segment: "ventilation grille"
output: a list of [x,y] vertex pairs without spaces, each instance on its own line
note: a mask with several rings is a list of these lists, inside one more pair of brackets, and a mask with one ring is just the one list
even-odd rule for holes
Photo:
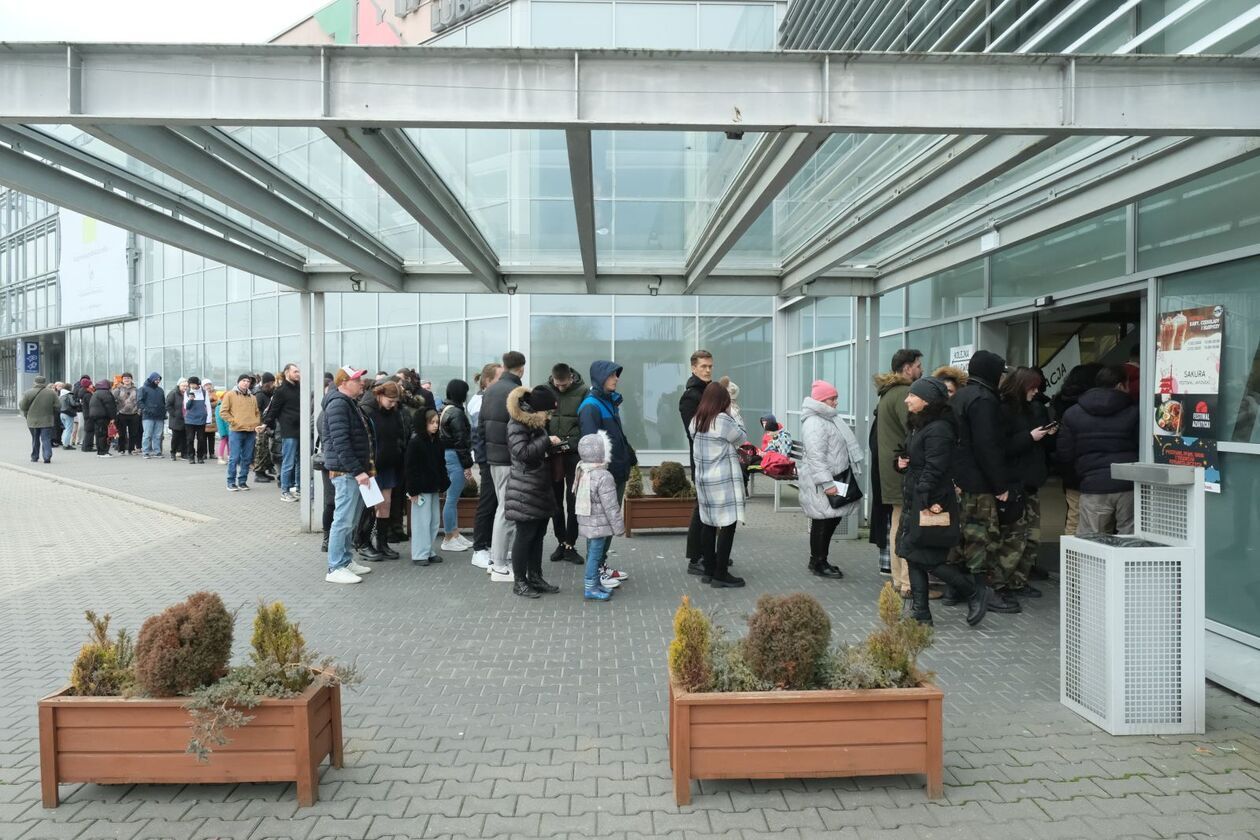
[[1107,636],[1106,631],[1106,606],[1105,564],[1103,558],[1068,549],[1065,553],[1065,565],[1062,582],[1064,589],[1064,690],[1067,698],[1101,717],[1105,717],[1108,709],[1108,683],[1106,663]]
[[1182,563],[1174,559],[1152,561],[1134,560],[1125,562],[1125,653],[1124,657],[1125,679],[1124,715],[1126,724],[1176,724],[1182,721],[1182,651],[1180,638],[1182,627]]
[[1164,537],[1185,544],[1190,540],[1188,516],[1189,500],[1189,491],[1181,487],[1144,484],[1138,484],[1139,500],[1139,532],[1147,535]]

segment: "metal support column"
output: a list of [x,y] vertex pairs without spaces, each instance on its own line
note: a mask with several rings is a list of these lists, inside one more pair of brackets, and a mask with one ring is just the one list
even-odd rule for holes
[[[854,392],[852,402],[855,419],[855,433],[861,445],[869,440],[872,405],[872,392],[869,384],[873,374],[870,355],[865,350],[863,339],[868,334],[867,319],[873,298],[868,296],[859,296],[855,298],[853,328],[855,339],[853,358],[854,370],[852,379]],[[862,476],[862,483],[867,499],[870,495],[870,484],[871,466],[868,462]],[[870,453],[871,460],[875,458],[875,453]]]
[[321,531],[324,494],[322,475],[313,469],[312,456],[314,449],[314,419],[318,413],[322,396],[323,374],[325,365],[324,354],[324,293],[306,293],[301,296],[300,307],[301,351],[300,425],[300,449],[299,480],[303,493],[300,507],[300,524],[304,531]]

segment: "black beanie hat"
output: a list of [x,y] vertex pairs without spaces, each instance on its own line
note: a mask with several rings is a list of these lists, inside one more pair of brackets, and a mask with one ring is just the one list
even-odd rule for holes
[[274,383],[276,379],[274,374],[270,372],[263,372],[261,380],[263,384]]
[[974,353],[969,363],[968,372],[970,377],[979,378],[994,388],[998,386],[1006,366],[1005,360],[996,354],[985,350],[979,350]]
[[909,392],[915,396],[930,404],[947,402],[949,398],[948,389],[944,382],[938,378],[925,376],[920,378],[910,385]]
[[446,391],[446,400],[457,403],[462,404],[466,401],[469,390],[469,385],[466,381],[459,379],[453,379],[447,382]]
[[557,406],[557,402],[553,393],[550,389],[544,386],[536,386],[529,394],[527,399],[530,407],[533,411],[541,411],[554,410]]

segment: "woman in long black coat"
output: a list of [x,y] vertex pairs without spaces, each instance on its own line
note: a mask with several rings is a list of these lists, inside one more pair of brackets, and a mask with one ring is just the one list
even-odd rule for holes
[[508,396],[506,406],[510,419],[507,425],[507,440],[510,458],[510,471],[504,501],[507,518],[516,523],[512,554],[514,594],[536,599],[540,593],[558,593],[558,588],[546,582],[541,575],[542,545],[555,505],[549,459],[549,450],[560,443],[560,438],[547,433],[547,422],[557,403],[552,391],[540,385],[532,391],[518,386]]
[[911,587],[913,618],[923,623],[932,624],[932,616],[929,607],[928,572],[932,572],[968,600],[968,623],[973,626],[982,620],[987,610],[989,589],[982,579],[946,562],[950,550],[958,541],[960,533],[960,510],[954,482],[953,458],[958,439],[958,425],[949,405],[949,393],[944,381],[924,376],[912,384],[905,401],[909,410],[909,433],[906,443],[906,455],[898,458],[897,468],[905,474],[903,484],[903,511],[896,543],[898,554],[906,559]]

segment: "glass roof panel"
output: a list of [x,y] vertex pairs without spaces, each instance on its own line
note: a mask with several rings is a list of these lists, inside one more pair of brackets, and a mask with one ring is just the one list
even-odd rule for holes
[[465,208],[503,265],[575,267],[581,264],[565,134],[560,130],[430,129],[406,129],[406,133]]
[[600,267],[656,266],[669,267],[682,265],[718,201],[760,137],[751,133],[738,140],[713,132],[597,131],[592,133],[592,147],[597,249]]

